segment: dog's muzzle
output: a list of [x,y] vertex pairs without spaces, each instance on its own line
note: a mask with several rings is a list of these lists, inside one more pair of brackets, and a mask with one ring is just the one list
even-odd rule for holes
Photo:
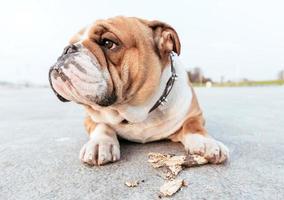
[[81,44],[71,44],[66,47],[63,52],[61,56],[58,58],[56,63],[50,68],[49,73],[49,81],[52,89],[59,100],[65,102],[72,101],[83,104],[96,104],[102,106],[109,106],[115,103],[117,99],[116,93],[113,88],[111,78],[109,73],[107,67],[102,67],[99,63],[95,55],[86,48]]
[[52,82],[51,77],[53,73],[55,75],[53,76],[58,76],[62,78],[60,79],[67,81],[67,77],[64,74],[61,68],[65,65],[58,65],[60,64],[57,63],[59,62],[61,64],[62,60],[65,55],[77,52],[78,48],[76,45],[72,44],[64,48],[62,55],[57,59],[58,62],[50,68],[49,73],[49,82],[51,87],[53,91],[60,101],[65,102],[70,102],[70,100],[68,100],[57,93],[52,84]]

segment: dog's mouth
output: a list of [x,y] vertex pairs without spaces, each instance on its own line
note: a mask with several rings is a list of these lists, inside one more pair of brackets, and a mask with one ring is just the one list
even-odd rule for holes
[[[67,99],[62,96],[58,93],[57,92],[54,88],[52,82],[51,77],[52,77],[51,73],[55,73],[58,74],[59,77],[63,80],[64,80],[64,77],[62,77],[66,75],[63,75],[63,72],[61,73],[56,70],[58,69],[54,69],[52,66],[49,71],[49,82],[52,89],[55,94],[60,101],[65,102],[69,102],[71,101]],[[56,72],[53,72],[54,71]]]
[[72,45],[74,46],[65,48],[63,53],[58,59],[54,66],[50,68],[49,73],[49,81],[52,89],[60,101],[65,102],[73,101],[82,104],[90,105],[91,104],[96,104],[102,106],[107,106],[111,105],[116,101],[117,97],[113,90],[109,91],[109,87],[108,83],[109,75],[98,63],[94,55],[81,45],[77,46]]

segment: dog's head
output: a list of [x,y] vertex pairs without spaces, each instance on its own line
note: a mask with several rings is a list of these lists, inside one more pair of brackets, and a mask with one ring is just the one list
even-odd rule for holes
[[51,86],[61,101],[74,101],[81,104],[107,106],[114,104],[120,104],[128,102],[135,106],[141,104],[152,95],[159,84],[162,71],[168,65],[170,52],[175,51],[178,55],[180,52],[180,44],[178,36],[175,30],[170,26],[159,21],[149,21],[136,18],[122,17],[116,17],[105,20],[99,20],[90,26],[79,31],[76,35],[71,38],[70,43],[64,50],[63,54],[59,57],[55,65],[51,67],[49,74],[49,78]]

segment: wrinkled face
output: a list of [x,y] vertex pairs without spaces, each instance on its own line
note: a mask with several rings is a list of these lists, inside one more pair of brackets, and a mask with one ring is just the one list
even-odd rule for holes
[[161,74],[168,61],[168,55],[172,50],[179,53],[180,49],[178,37],[175,31],[169,26],[163,23],[156,21],[148,21],[135,18],[118,17],[105,20],[100,20],[88,27],[83,29],[71,38],[70,44],[65,48],[63,53],[51,68],[49,73],[50,85],[61,101],[72,101],[87,105],[92,105],[107,106],[115,104],[129,103],[134,105],[141,104],[147,100],[155,91],[159,84]]
[[55,65],[51,68],[50,75],[51,84],[60,99],[64,101],[74,101],[80,103],[86,104],[88,102],[93,102],[98,104],[102,106],[106,106],[112,104],[116,99],[116,94],[114,93],[113,84],[109,73],[107,67],[103,67],[99,64],[97,59],[95,55],[89,50],[83,46],[83,44],[78,43],[67,46],[62,55],[58,59]]

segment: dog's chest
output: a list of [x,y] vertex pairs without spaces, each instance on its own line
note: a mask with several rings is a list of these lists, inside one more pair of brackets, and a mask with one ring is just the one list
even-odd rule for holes
[[171,114],[167,113],[163,113],[159,111],[158,111],[152,115],[150,115],[147,119],[142,122],[136,123],[126,122],[128,123],[122,123],[115,125],[109,125],[114,129],[115,129],[118,135],[123,138],[132,141],[142,143],[159,140],[167,138],[168,136],[172,134],[182,126],[183,120],[184,115],[181,113],[173,113]]
[[[179,129],[182,125],[186,117],[190,107],[191,103],[192,94],[189,86],[187,85],[184,89],[180,88],[175,89],[169,98],[169,102],[165,106],[161,106],[149,114],[149,109],[137,108],[138,107],[125,109],[123,113],[121,110],[111,109],[106,109],[94,112],[91,116],[94,122],[99,123],[103,123],[107,124],[114,129],[119,136],[125,139],[132,141],[143,143],[158,140],[164,139],[168,137]],[[181,97],[180,94],[184,94]]]
[[178,110],[178,111],[174,108],[158,109],[152,113],[144,120],[140,122],[131,122],[131,115],[135,121],[136,116],[132,113],[127,116],[119,114],[116,110],[105,110],[97,111],[91,114],[91,118],[97,123],[103,123],[107,124],[116,131],[117,135],[123,138],[131,141],[143,143],[162,139],[166,138],[180,128],[184,120],[183,120],[187,110],[187,105],[184,110]]

